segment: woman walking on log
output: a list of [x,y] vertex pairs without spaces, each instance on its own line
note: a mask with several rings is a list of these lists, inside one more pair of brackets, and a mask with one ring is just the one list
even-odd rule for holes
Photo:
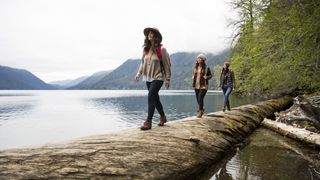
[[209,66],[208,68],[205,62],[207,58],[206,57],[204,54],[199,54],[197,57],[195,65],[193,69],[192,77],[193,83],[192,85],[195,91],[196,98],[198,106],[197,115],[198,118],[201,118],[203,116],[204,112],[204,98],[207,92],[209,84],[208,82],[212,77],[212,75]]
[[152,119],[156,108],[160,115],[160,121],[158,125],[163,126],[167,121],[159,95],[159,91],[164,83],[166,88],[169,88],[170,82],[171,70],[170,65],[170,58],[168,53],[166,49],[161,45],[162,37],[160,31],[156,28],[145,28],[143,32],[145,36],[143,54],[138,72],[135,77],[136,82],[140,80],[141,75],[143,75],[143,80],[146,81],[146,85],[148,90],[148,115],[144,123],[140,128],[142,130],[147,130],[151,129],[152,125]]
[[224,97],[224,101],[223,112],[225,112],[226,108],[229,112],[231,110],[230,105],[229,96],[235,87],[235,76],[233,71],[229,68],[230,64],[228,61],[225,61],[221,72],[220,79],[220,85],[219,85],[222,89]]

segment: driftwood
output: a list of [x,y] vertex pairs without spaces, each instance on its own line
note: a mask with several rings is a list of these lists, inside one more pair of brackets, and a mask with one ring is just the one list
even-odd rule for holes
[[288,109],[282,112],[276,114],[277,117],[276,120],[277,121],[290,125],[297,127],[302,128],[309,130],[313,132],[320,133],[320,96],[305,97],[300,95],[295,98],[294,99],[294,104]]
[[131,129],[116,133],[82,138],[62,144],[54,144],[31,148],[15,149],[0,151],[0,179],[71,179],[82,178],[89,179],[93,178],[100,179],[192,179],[195,175],[204,170],[207,166],[217,162],[237,143],[241,141],[257,127],[264,118],[274,116],[274,112],[286,109],[292,102],[291,97],[284,97],[282,98],[266,101],[253,105],[242,106],[225,113],[221,112],[212,113],[208,114],[201,119],[193,117],[183,120],[168,123],[163,127],[154,127],[148,131],[141,131],[137,129]]
[[300,141],[320,147],[320,134],[315,133],[304,129],[294,127],[294,126],[287,125],[283,123],[270,120],[265,118],[263,122],[262,123],[264,126],[281,134]]

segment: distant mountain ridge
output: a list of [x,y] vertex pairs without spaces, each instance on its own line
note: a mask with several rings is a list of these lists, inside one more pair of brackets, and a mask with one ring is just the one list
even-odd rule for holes
[[134,79],[135,74],[139,67],[140,59],[129,59],[102,79],[96,83],[91,86],[85,88],[90,89],[111,89],[115,90],[120,89],[141,89],[145,86],[140,83],[135,82]]
[[49,84],[61,89],[65,89],[70,87],[78,85],[80,83],[89,77],[90,76],[84,76],[77,78],[73,80],[65,80],[57,81],[49,82]]
[[[115,90],[132,89],[145,89],[145,82],[137,82],[133,80],[138,70],[141,60],[142,59],[129,59],[113,71],[101,71],[89,76],[85,76],[72,80],[50,82],[53,84],[48,84],[43,81],[28,71],[26,70],[13,68],[4,66],[0,66],[0,89],[30,90],[55,89],[84,89],[88,90],[103,89]],[[171,55],[171,84],[170,89],[192,89],[191,82],[192,69],[195,63],[195,59],[199,52],[179,52]],[[221,65],[225,59],[229,57],[230,51],[226,50],[218,54],[206,53],[207,58],[206,63],[213,71],[213,66],[218,64]],[[213,89],[212,83],[209,83],[209,89]]]
[[109,71],[103,71],[97,72],[88,77],[87,77],[80,82],[72,86],[68,86],[72,88],[69,89],[79,89],[88,87],[93,85],[99,81],[111,72],[113,71],[111,70],[107,70]]
[[[93,84],[88,86],[75,86],[70,89],[108,89],[112,90],[123,89],[145,89],[145,84],[142,82],[135,82],[134,77],[136,74],[140,64],[141,60],[139,59],[129,59],[117,68],[107,75],[100,80]],[[192,68],[195,64],[195,60],[199,52],[179,52],[171,55],[171,68],[172,74],[171,81],[171,85],[170,89],[192,89],[191,85],[191,81]],[[226,50],[215,55],[211,53],[206,53],[207,58],[206,63],[212,70],[214,65],[219,64],[223,64],[224,60],[229,57],[230,51]],[[212,90],[212,84],[209,83],[211,87]]]
[[22,69],[18,69],[5,66],[0,66],[0,89],[3,90],[47,90],[56,89],[56,88],[46,83],[27,70]]

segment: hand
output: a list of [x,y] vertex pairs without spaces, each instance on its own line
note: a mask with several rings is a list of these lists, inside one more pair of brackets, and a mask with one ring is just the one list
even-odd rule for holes
[[165,82],[165,86],[167,90],[170,86],[170,82]]
[[136,75],[135,77],[135,81],[139,81],[140,80],[140,76]]
[[209,78],[207,76],[203,76],[204,80],[205,79]]

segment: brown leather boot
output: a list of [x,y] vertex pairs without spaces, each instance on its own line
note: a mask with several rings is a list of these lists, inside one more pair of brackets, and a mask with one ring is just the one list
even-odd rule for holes
[[166,124],[167,120],[165,114],[164,116],[160,116],[160,121],[158,125],[159,126],[163,126],[165,122]]
[[200,115],[200,110],[197,110],[196,117],[199,117]]
[[140,127],[141,130],[147,130],[151,129],[152,125],[152,124],[150,120],[146,120],[143,125],[143,126]]
[[201,118],[203,116],[204,112],[204,110],[199,110],[197,116],[197,118]]

